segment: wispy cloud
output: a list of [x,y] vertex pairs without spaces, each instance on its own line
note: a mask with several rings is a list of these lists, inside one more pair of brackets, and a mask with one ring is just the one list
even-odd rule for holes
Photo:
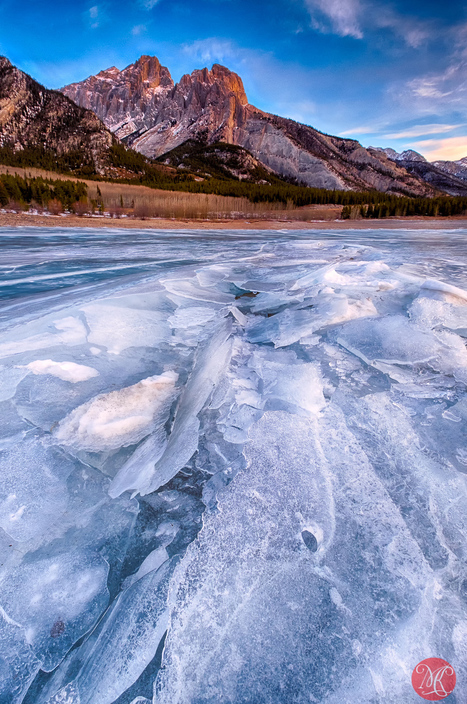
[[[348,36],[361,39],[363,35],[360,25],[361,5],[359,0],[305,0],[306,4],[311,16],[313,26],[320,31],[332,31],[341,36]],[[325,20],[329,22],[322,22]]]
[[304,0],[311,17],[313,27],[322,32],[332,32],[344,37],[349,36],[359,40],[376,29],[383,30],[390,30],[393,34],[402,38],[407,45],[413,48],[418,48],[432,33],[432,27],[430,23],[419,18],[400,14],[384,2],[367,0]]
[[467,156],[467,135],[460,137],[454,137],[439,139],[422,140],[414,143],[414,147],[421,151],[426,158],[431,161],[444,160],[457,160]]
[[158,4],[159,0],[139,0],[139,4],[145,9],[149,11],[151,10]]
[[378,134],[382,131],[380,127],[365,125],[361,125],[363,126],[359,126],[339,132],[339,135],[343,137],[357,135],[369,135]]
[[138,25],[137,25],[132,28],[131,33],[134,36],[138,36],[142,34],[147,31],[147,29],[146,25],[142,24]]
[[97,4],[91,5],[84,13],[84,20],[88,27],[92,29],[96,29],[107,23],[109,19],[108,9],[108,4],[107,0],[105,0]]
[[208,38],[210,39],[198,40],[188,44],[183,44],[182,49],[183,53],[189,56],[196,61],[205,64],[209,64],[215,62],[219,62],[224,63],[230,60],[241,58],[242,51],[235,45],[231,41],[218,38]]
[[99,27],[100,22],[99,21],[99,7],[100,6],[97,5],[90,7],[88,13],[91,28],[95,29],[95,28]]
[[302,123],[309,124],[314,119],[316,119],[317,109],[316,103],[310,100],[299,100],[293,103],[288,103],[287,108],[287,116],[294,120]]
[[445,65],[440,71],[434,71],[410,80],[398,88],[394,87],[393,92],[399,90],[399,101],[410,104],[412,109],[420,114],[437,112],[441,114],[449,110],[455,109],[467,116],[467,24],[451,28],[449,35],[451,50],[447,55]]
[[445,124],[430,124],[428,125],[416,125],[398,132],[391,133],[380,135],[385,139],[400,139],[415,138],[428,135],[439,134],[450,132],[464,126],[463,124],[459,125]]

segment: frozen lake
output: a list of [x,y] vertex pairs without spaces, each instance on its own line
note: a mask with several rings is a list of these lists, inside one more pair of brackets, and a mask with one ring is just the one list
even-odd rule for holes
[[411,686],[412,669],[427,657],[445,658],[456,670],[457,685],[448,702],[467,702],[467,230],[246,232],[0,228],[0,704],[397,704],[421,701]]

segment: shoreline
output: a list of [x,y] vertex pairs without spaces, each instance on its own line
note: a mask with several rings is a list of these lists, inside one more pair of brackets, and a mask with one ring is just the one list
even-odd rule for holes
[[467,218],[463,216],[436,218],[417,216],[403,218],[396,218],[349,220],[315,220],[307,221],[260,219],[247,220],[243,219],[233,220],[227,219],[211,220],[147,218],[147,219],[90,217],[70,215],[62,216],[4,213],[0,213],[0,227],[25,227],[88,228],[175,230],[295,230],[332,229],[351,230],[374,229],[452,229],[467,228]]

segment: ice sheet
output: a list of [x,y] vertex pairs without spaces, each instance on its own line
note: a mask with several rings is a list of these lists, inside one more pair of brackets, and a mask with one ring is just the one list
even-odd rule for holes
[[0,704],[285,704],[398,704],[412,701],[411,670],[424,657],[441,655],[455,667],[458,683],[451,700],[460,704],[467,687],[467,305],[467,231],[395,232],[232,232],[132,231],[131,239],[120,230],[56,230],[0,231],[7,286],[0,289]]

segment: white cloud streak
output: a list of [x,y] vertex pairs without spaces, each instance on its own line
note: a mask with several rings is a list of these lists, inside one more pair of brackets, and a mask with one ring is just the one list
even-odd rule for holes
[[413,48],[417,48],[431,36],[433,29],[430,23],[420,19],[399,14],[385,3],[377,0],[304,0],[311,17],[312,25],[315,29],[324,33],[332,32],[344,37],[348,36],[357,39],[362,39],[367,30],[390,30],[393,34],[402,38],[407,45]]
[[380,135],[385,139],[401,139],[422,137],[427,135],[440,134],[452,131],[460,127],[464,126],[463,124],[459,125],[441,124],[431,124],[427,125],[416,125],[398,132]]

